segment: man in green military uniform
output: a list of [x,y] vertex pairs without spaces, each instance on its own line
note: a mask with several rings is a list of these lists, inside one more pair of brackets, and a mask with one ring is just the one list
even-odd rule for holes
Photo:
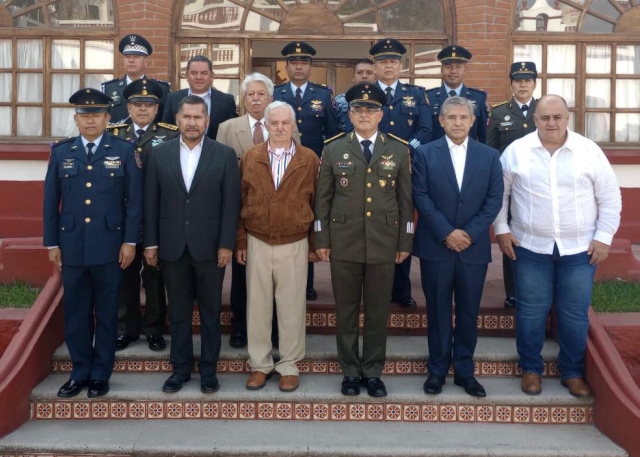
[[[486,145],[498,149],[501,154],[512,142],[536,130],[534,116],[536,101],[533,97],[533,93],[536,87],[537,70],[534,62],[516,62],[511,65],[510,72],[510,83],[513,95],[511,100],[493,105],[491,110]],[[504,303],[505,307],[516,307],[515,290],[511,260],[508,256],[503,255],[503,273],[505,293],[506,297]]]
[[[156,351],[162,350],[167,346],[162,334],[165,317],[166,302],[164,281],[158,268],[143,264],[142,255],[143,251],[141,243],[137,245],[135,259],[129,267],[123,271],[118,308],[118,336],[116,350],[122,350],[132,342],[138,340],[143,329],[150,349]],[[153,147],[179,135],[178,128],[174,125],[154,122],[158,109],[159,100],[163,94],[163,88],[153,80],[139,79],[126,86],[123,95],[127,102],[128,117],[126,123],[112,124],[106,128],[113,135],[135,144],[135,159],[144,170]],[[140,273],[141,269],[146,298],[145,316],[143,320],[140,304]]]
[[[331,261],[332,286],[336,303],[338,355],[344,377],[341,390],[344,395],[359,395],[361,386],[366,387],[370,396],[377,397],[387,396],[386,388],[380,377],[385,363],[388,309],[388,299],[391,293],[395,266],[407,258],[412,249],[413,229],[413,213],[409,148],[406,142],[378,131],[378,126],[383,116],[382,107],[386,100],[385,94],[376,84],[362,83],[352,87],[345,95],[349,107],[349,117],[354,127],[354,132],[327,140],[323,153],[315,201],[316,220],[314,224],[316,252],[322,261]],[[359,353],[358,330],[360,302],[364,301],[364,342],[362,358]]]

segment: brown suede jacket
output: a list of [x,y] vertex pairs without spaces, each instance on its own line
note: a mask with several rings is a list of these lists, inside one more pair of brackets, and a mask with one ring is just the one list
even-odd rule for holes
[[240,167],[242,204],[239,225],[236,238],[236,249],[243,250],[247,248],[247,233],[271,245],[279,245],[297,242],[309,236],[309,252],[314,251],[312,223],[314,219],[313,207],[315,196],[315,189],[319,168],[319,160],[314,151],[295,142],[295,153],[287,167],[278,189],[275,189],[266,142],[247,149],[242,158]]

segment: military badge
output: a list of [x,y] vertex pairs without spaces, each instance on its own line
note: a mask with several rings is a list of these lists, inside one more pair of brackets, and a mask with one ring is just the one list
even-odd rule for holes
[[166,138],[166,136],[155,136],[151,141],[152,148],[164,142],[164,138]]
[[509,121],[510,119],[510,115],[505,115],[504,118],[505,121]]
[[344,187],[348,186],[349,181],[348,180],[346,177],[342,177],[339,182],[342,187]]
[[343,160],[344,158],[345,160],[349,158],[349,154],[347,153],[346,152],[343,156]]
[[311,110],[314,111],[323,111],[323,109],[324,109],[322,100],[320,100],[314,99],[316,100],[311,100]]
[[413,122],[413,119],[408,119],[407,121],[409,126],[412,126]]
[[75,165],[75,159],[64,159],[62,166],[63,169],[73,169]]
[[121,162],[120,157],[105,157],[104,164],[105,168],[108,169],[119,169],[121,165]]
[[392,161],[393,155],[388,155],[390,156],[381,156],[382,160],[381,161],[381,169],[387,171],[394,170],[396,166],[396,165],[395,161]]
[[380,187],[386,187],[386,180],[384,179],[380,179],[379,182]]
[[403,96],[403,98],[402,103],[404,107],[407,107],[412,108],[416,106],[416,102],[413,96]]

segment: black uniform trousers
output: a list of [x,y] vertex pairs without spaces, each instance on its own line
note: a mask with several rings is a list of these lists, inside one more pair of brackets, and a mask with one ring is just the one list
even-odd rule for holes
[[78,266],[62,265],[62,281],[64,289],[64,298],[63,302],[65,341],[69,350],[73,366],[70,379],[82,382],[95,380],[108,381],[112,373],[115,356],[117,333],[117,318],[118,296],[121,280],[121,271],[118,261],[103,265],[87,266]]
[[[160,269],[146,264],[143,259],[144,248],[141,243],[136,246],[136,255],[131,265],[122,271],[122,282],[119,296],[118,313],[118,333],[134,338],[138,338],[143,330],[146,335],[162,334],[166,312],[166,301],[165,286]],[[141,312],[140,293],[141,279],[145,291],[146,301],[144,319]]]
[[221,295],[225,269],[217,267],[217,260],[195,261],[186,247],[184,253],[175,261],[161,261],[167,290],[171,340],[170,361],[173,366],[173,372],[186,376],[190,375],[193,365],[192,316],[194,301],[197,301],[200,314],[201,356],[198,368],[202,378],[215,375],[221,346],[220,316],[221,312]]
[[[394,263],[369,264],[332,259],[330,263],[332,284],[336,305],[337,329],[336,336],[339,362],[344,376],[359,377],[380,377],[384,368],[387,336],[387,321],[389,312],[388,299],[390,295],[393,281]],[[359,314],[361,300],[364,304],[363,350],[361,358],[359,351]]]
[[393,285],[391,297],[392,297],[392,301],[399,301],[412,296],[411,289],[410,273],[412,257],[410,254],[402,263],[395,265]]

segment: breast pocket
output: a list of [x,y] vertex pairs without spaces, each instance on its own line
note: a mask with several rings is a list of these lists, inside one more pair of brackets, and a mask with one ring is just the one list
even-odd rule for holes
[[395,192],[397,185],[397,180],[398,172],[396,167],[384,169],[386,168],[382,166],[378,169],[378,186],[382,192]]
[[103,164],[101,176],[101,191],[105,193],[115,193],[124,188],[124,167],[121,162],[118,166]]
[[343,191],[348,192],[354,189],[355,181],[354,183],[355,173],[355,164],[352,162],[338,162],[333,165],[333,170],[336,183],[335,185],[336,189],[340,189]]
[[73,183],[77,181],[79,171],[77,163],[70,164],[62,163],[59,167],[59,171],[58,175],[61,181],[62,190],[64,194],[69,194],[71,191]]

